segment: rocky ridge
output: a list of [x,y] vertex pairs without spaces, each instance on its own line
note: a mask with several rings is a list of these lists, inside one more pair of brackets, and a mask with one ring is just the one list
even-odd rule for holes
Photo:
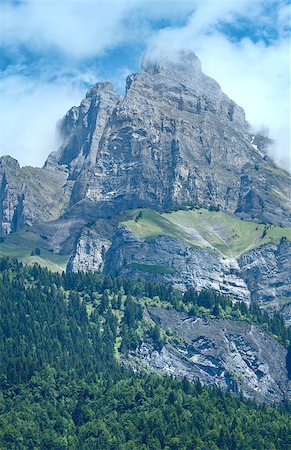
[[[131,276],[137,278],[144,276],[150,279],[165,283],[169,283],[183,290],[187,289],[192,286],[199,290],[206,288],[217,290],[235,300],[248,302],[253,301],[263,305],[275,301],[284,301],[281,306],[285,311],[285,304],[291,296],[291,242],[283,238],[278,244],[270,243],[249,251],[237,258],[224,257],[202,248],[192,246],[178,239],[167,236],[159,236],[155,239],[147,240],[140,239],[127,228],[121,228],[115,234],[110,248],[105,256],[104,270],[111,275]],[[147,271],[147,267],[157,268],[157,271]],[[159,267],[170,269],[163,272]],[[288,318],[288,309],[286,309],[286,318]]]

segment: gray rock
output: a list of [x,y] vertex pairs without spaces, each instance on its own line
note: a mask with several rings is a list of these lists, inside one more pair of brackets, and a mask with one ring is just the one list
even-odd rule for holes
[[106,254],[111,244],[110,238],[113,232],[113,226],[105,220],[99,220],[94,227],[90,227],[86,226],[82,228],[80,235],[76,242],[75,247],[68,264],[68,270],[76,272],[79,271],[101,271],[103,270]]
[[245,280],[249,290],[252,294],[252,300],[258,302],[269,302],[282,299],[291,299],[291,242],[286,239],[282,239],[278,245],[270,244],[265,245],[246,253],[240,257],[238,262],[241,269],[241,277]]
[[159,236],[154,239],[144,240],[140,239],[124,226],[118,230],[112,239],[112,244],[106,255],[104,267],[105,272],[114,275],[129,276],[137,279],[145,277],[159,282],[171,284],[177,288],[184,290],[193,287],[199,291],[204,288],[211,288],[231,297],[234,301],[257,302],[260,306],[268,308],[268,303],[272,304],[270,311],[280,310],[288,323],[290,313],[288,307],[288,298],[291,302],[291,242],[283,238],[278,245],[272,244],[265,244],[258,248],[248,251],[236,259],[221,256],[211,250],[192,246],[179,239],[168,236]]
[[[151,240],[142,240],[137,237],[127,228],[120,228],[114,236],[112,244],[107,254],[104,268],[105,272],[113,275],[130,276],[136,278],[144,277],[161,282],[169,283],[183,290],[193,286],[198,290],[209,288],[216,290],[237,300],[249,302],[250,298],[250,293],[244,281],[240,276],[239,265],[235,259],[222,257],[211,251],[190,245],[181,240],[167,236],[160,236]],[[147,268],[156,268],[156,271],[146,272]],[[165,272],[161,272],[160,268],[165,268]]]
[[21,168],[16,160],[8,156],[4,156],[0,158],[0,233],[4,235],[18,230],[25,226],[30,226],[40,221],[50,221],[58,218],[67,205],[70,194],[70,188],[66,181],[66,174],[50,170],[28,167]]
[[213,319],[189,318],[184,314],[156,307],[149,310],[150,316],[158,323],[164,331],[169,329],[175,333],[176,339],[165,345],[160,352],[155,350],[150,342],[143,342],[135,351],[130,353],[128,364],[134,368],[135,361],[155,370],[159,369],[178,378],[186,377],[191,381],[199,380],[204,384],[214,385],[237,394],[240,390],[246,397],[269,403],[279,402],[288,397],[288,379],[285,361],[287,350],[270,336],[265,333],[257,326],[244,322],[222,319]]
[[264,148],[270,141],[266,138],[251,135],[242,109],[226,96],[215,81],[203,74],[200,62],[193,53],[182,52],[174,62],[164,59],[158,61],[145,59],[140,73],[129,76],[126,85],[126,95],[122,98],[114,93],[111,83],[99,83],[91,90],[78,108],[72,108],[61,124],[63,143],[58,152],[49,156],[46,167],[67,171],[74,184],[67,215],[75,214],[75,206],[86,202],[88,212],[88,199],[95,219],[100,217],[102,204],[107,202],[108,207],[121,211],[129,207],[150,206],[156,209],[163,209],[187,203],[211,205],[220,205],[225,211],[234,212],[245,218],[284,224],[290,223],[290,205],[288,201],[288,188],[291,179],[285,172],[275,167],[267,157]]

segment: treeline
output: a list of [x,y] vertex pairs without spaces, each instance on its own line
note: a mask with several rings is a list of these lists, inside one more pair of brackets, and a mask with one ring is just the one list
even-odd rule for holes
[[191,288],[183,295],[183,306],[179,305],[181,310],[188,312],[192,316],[203,315],[203,313],[210,314],[216,317],[239,319],[240,320],[247,320],[261,325],[263,329],[271,334],[279,340],[282,344],[286,346],[290,345],[291,339],[291,328],[285,326],[283,318],[279,313],[275,313],[273,316],[269,316],[265,311],[262,311],[256,303],[251,303],[249,307],[243,302],[234,302],[229,298],[217,292],[210,290],[203,290],[199,292],[192,288]]
[[[0,448],[4,450],[39,449],[161,450],[204,450],[208,449],[241,450],[283,450],[288,448],[288,433],[289,417],[287,411],[279,408],[260,406],[242,399],[236,399],[218,390],[202,387],[200,383],[191,384],[185,379],[181,381],[149,374],[136,374],[129,372],[117,362],[117,355],[135,347],[138,343],[142,312],[141,304],[132,294],[143,296],[146,289],[154,289],[165,299],[173,290],[159,286],[112,279],[98,274],[54,274],[37,266],[31,267],[23,266],[16,261],[0,260]],[[159,343],[159,327],[153,327],[150,331],[155,342]]]
[[40,285],[45,284],[50,285],[54,284],[57,288],[61,287],[65,290],[72,290],[76,292],[87,294],[87,302],[94,302],[94,293],[98,293],[102,294],[107,291],[115,295],[123,294],[128,296],[132,296],[138,299],[144,298],[148,298],[152,299],[156,298],[163,302],[165,307],[172,307],[179,311],[185,312],[191,316],[212,316],[224,318],[230,318],[242,320],[246,320],[257,323],[263,327],[265,331],[270,333],[284,345],[289,346],[291,342],[291,329],[286,327],[282,316],[278,313],[270,316],[259,308],[257,304],[253,303],[248,308],[244,302],[233,302],[230,298],[210,289],[204,290],[198,292],[192,288],[188,289],[184,294],[170,285],[161,284],[156,282],[143,279],[138,280],[134,280],[130,278],[112,277],[109,275],[104,275],[99,272],[77,273],[69,272],[60,274],[51,272],[37,265],[32,267],[24,266],[16,260],[7,258],[0,260],[0,270],[13,270],[16,274],[21,269],[21,275],[37,281]]

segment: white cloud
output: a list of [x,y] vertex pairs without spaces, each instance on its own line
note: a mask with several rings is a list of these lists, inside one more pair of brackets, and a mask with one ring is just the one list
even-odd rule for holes
[[55,130],[56,120],[64,115],[65,111],[75,104],[78,104],[80,99],[84,94],[84,90],[80,87],[79,83],[72,83],[72,80],[59,80],[54,83],[50,83],[43,80],[35,81],[22,76],[12,76],[0,81],[0,96],[1,100],[0,107],[1,124],[0,143],[1,154],[8,154],[18,159],[21,165],[42,165],[49,152],[55,149]]
[[[84,85],[80,81],[97,81],[98,74],[83,74],[79,62],[93,59],[122,42],[140,42],[158,46],[159,50],[169,49],[192,48],[201,59],[205,72],[217,80],[227,94],[245,108],[248,119],[255,128],[265,127],[270,128],[270,137],[275,137],[278,143],[274,149],[276,162],[288,158],[290,149],[289,136],[289,126],[290,122],[288,101],[289,75],[288,25],[291,11],[284,0],[276,2],[277,12],[271,9],[265,14],[265,8],[275,3],[270,0],[220,0],[75,0],[25,0],[16,7],[7,1],[0,4],[0,45],[16,58],[12,67],[0,76],[0,153],[16,156],[22,163],[41,164],[55,143],[52,138],[55,122],[74,104],[78,104],[84,94]],[[238,16],[253,21],[261,35],[270,33],[270,27],[277,28],[277,38],[267,46],[260,41],[254,43],[248,38],[236,43],[220,31],[222,21],[241,26]],[[36,78],[25,76],[25,59],[20,50],[24,47],[39,54],[38,66],[43,56],[55,51],[62,55],[63,73],[59,73],[59,67],[44,65],[42,74]],[[156,31],[152,21],[167,20],[170,25],[161,31]],[[120,80],[123,74],[128,72],[126,60],[123,68],[111,77]],[[73,66],[76,73],[70,73]],[[174,27],[178,21],[182,25]]]
[[120,1],[116,0],[96,1],[92,0],[72,1],[61,0],[57,1],[37,0],[27,0],[17,6],[7,3],[0,5],[0,43],[13,47],[19,43],[31,46],[36,50],[40,50],[53,48],[58,50],[68,57],[73,58],[84,58],[96,55],[121,40],[126,31],[122,25],[121,19],[125,16],[126,11],[134,4],[134,0]]

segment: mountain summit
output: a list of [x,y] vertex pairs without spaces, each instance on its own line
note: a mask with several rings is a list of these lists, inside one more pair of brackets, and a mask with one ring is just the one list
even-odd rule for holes
[[202,74],[201,63],[199,59],[194,52],[181,51],[171,54],[159,54],[157,55],[149,53],[145,54],[142,61],[141,70],[152,75],[160,74],[164,76],[172,77],[177,82],[179,79],[187,84],[191,83]]

